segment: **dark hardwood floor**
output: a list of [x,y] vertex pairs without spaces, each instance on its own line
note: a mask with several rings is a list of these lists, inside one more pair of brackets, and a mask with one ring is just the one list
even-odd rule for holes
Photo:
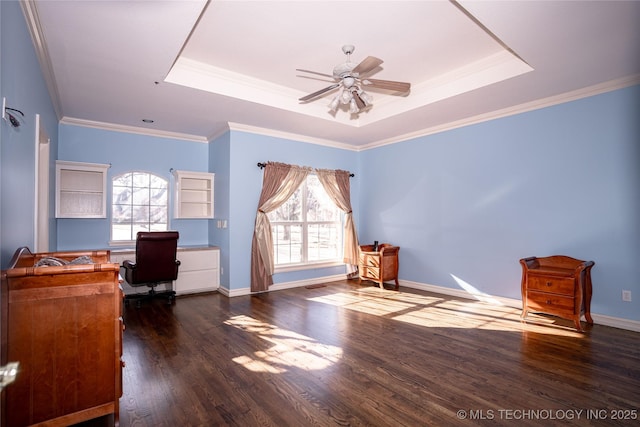
[[519,321],[520,310],[402,288],[397,292],[346,280],[319,287],[291,289],[258,295],[229,298],[216,293],[178,298],[172,307],[159,300],[137,307],[125,307],[123,394],[120,404],[120,426],[463,426],[487,425],[534,426],[640,426],[640,334],[598,325],[588,327],[584,334],[572,331],[570,322],[534,314],[526,324]]

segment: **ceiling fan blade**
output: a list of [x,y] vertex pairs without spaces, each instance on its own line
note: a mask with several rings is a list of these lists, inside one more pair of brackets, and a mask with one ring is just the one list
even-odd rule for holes
[[336,88],[340,86],[341,83],[336,83],[332,85],[331,85],[320,90],[305,96],[301,98],[299,98],[299,101],[305,102],[317,97]]
[[367,78],[362,81],[362,83],[370,87],[394,91],[404,94],[409,92],[411,85],[410,83],[394,81],[377,79],[373,79]]
[[332,79],[334,79],[334,76],[332,75],[327,74],[313,71],[302,69],[296,69],[296,71],[304,72],[318,75],[331,78]]
[[322,78],[313,76],[307,76],[299,75],[296,77],[308,79],[316,81],[320,81],[330,83],[335,83],[335,79],[330,80],[326,78]]
[[365,74],[373,70],[384,62],[384,61],[376,57],[368,56],[353,69],[351,73]]

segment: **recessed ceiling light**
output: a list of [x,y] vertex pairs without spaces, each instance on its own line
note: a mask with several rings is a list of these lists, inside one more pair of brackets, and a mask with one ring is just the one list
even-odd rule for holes
[[150,119],[143,119],[141,120],[145,123],[154,123],[154,120]]

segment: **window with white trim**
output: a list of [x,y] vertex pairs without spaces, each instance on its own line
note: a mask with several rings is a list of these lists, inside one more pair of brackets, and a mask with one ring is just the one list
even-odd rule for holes
[[133,171],[112,178],[112,205],[111,228],[111,240],[115,242],[120,241],[135,241],[137,231],[166,231],[168,227],[168,181],[160,176],[145,172]]
[[271,223],[274,249],[274,263],[276,267],[298,266],[325,263],[342,262],[343,243],[343,213],[332,201],[315,174],[309,174],[306,179],[286,203],[277,209],[267,214]]

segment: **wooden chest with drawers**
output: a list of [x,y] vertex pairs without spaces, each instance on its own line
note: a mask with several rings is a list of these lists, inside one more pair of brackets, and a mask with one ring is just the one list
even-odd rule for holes
[[523,320],[529,312],[539,312],[553,315],[574,321],[575,326],[578,331],[583,331],[580,321],[583,313],[588,324],[593,324],[590,312],[590,307],[592,292],[592,286],[590,273],[594,263],[593,261],[584,261],[565,256],[558,255],[547,257],[533,257],[521,259],[520,263],[522,267],[522,281],[521,285],[523,306],[522,316]]
[[399,247],[388,244],[381,244],[376,252],[372,245],[361,245],[359,256],[359,283],[363,280],[370,280],[378,283],[380,288],[384,289],[384,282],[393,280],[395,283],[395,289],[399,290],[398,273],[399,268],[398,257]]

